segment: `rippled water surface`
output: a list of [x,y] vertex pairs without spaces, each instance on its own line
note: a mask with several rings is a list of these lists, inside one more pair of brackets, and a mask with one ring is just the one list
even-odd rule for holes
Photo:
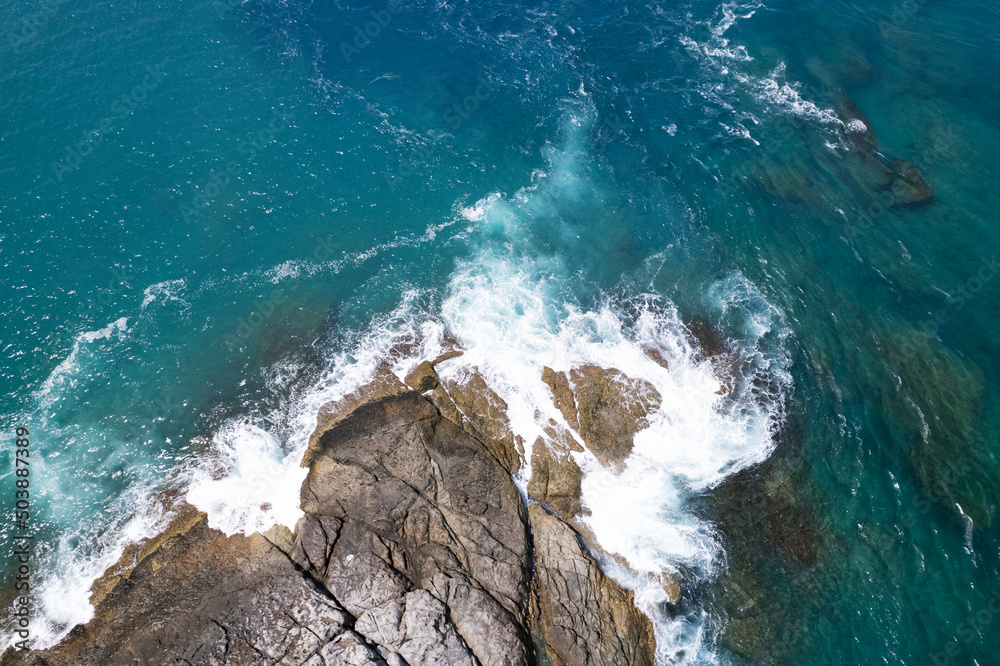
[[[89,585],[129,544],[166,521],[162,498],[182,493],[230,534],[296,521],[301,456],[320,405],[362,385],[400,339],[419,338],[428,356],[450,335],[468,351],[440,372],[458,378],[475,366],[508,404],[513,427],[530,443],[541,430],[537,418],[558,418],[540,371],[596,363],[651,382],[665,399],[622,474],[584,464],[583,497],[595,535],[633,568],[608,571],[632,588],[656,624],[660,664],[991,664],[1000,652],[1000,406],[997,367],[1000,114],[1000,11],[971,1],[749,2],[382,3],[198,0],[182,5],[5,1],[3,5],[0,254],[3,269],[0,398],[6,455],[3,496],[13,498],[14,427],[30,429],[39,584],[33,631],[38,645],[51,644],[90,615]],[[680,575],[685,597],[672,613],[638,573],[661,570]],[[713,362],[699,355],[687,330],[710,331],[725,352]],[[934,195],[921,203],[898,181],[909,168],[913,164]],[[667,370],[642,352],[661,349]]]

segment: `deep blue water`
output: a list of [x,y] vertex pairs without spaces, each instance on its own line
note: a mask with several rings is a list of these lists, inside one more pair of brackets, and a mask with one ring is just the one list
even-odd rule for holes
[[[190,489],[223,527],[246,530],[288,517],[281,497],[297,495],[296,463],[318,404],[359,384],[394,340],[411,332],[446,330],[466,346],[512,405],[531,404],[535,368],[585,359],[644,373],[632,352],[652,334],[675,355],[662,392],[691,416],[661,438],[663,474],[610,482],[636,491],[591,490],[590,504],[641,509],[651,531],[623,536],[622,552],[646,554],[685,576],[685,596],[676,617],[658,617],[662,663],[992,664],[1000,650],[1000,515],[997,264],[1000,158],[1000,10],[968,0],[854,3],[778,0],[764,2],[344,3],[201,0],[178,6],[6,1],[3,8],[0,257],[3,269],[0,396],[5,451],[12,452],[16,425],[32,431],[33,526],[39,543],[36,637],[54,641],[85,615],[89,579],[158,520],[157,492]],[[678,323],[704,318],[728,340],[741,377],[728,403],[703,388],[707,365],[692,358]],[[935,194],[931,202],[903,206],[872,180],[872,169],[897,158],[913,162]],[[752,476],[751,527],[732,521],[732,474]],[[879,155],[863,157],[847,123],[861,118],[876,136]],[[13,458],[1,488],[5,510],[13,514]]]

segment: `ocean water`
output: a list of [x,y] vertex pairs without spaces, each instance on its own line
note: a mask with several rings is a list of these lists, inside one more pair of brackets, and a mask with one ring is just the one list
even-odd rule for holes
[[[665,399],[620,474],[581,456],[590,526],[605,550],[628,560],[629,569],[605,563],[655,622],[658,664],[992,664],[1000,653],[1000,395],[997,366],[1000,133],[1000,10],[967,0],[681,2],[342,2],[194,0],[183,5],[7,1],[3,3],[0,255],[3,270],[0,385],[5,605],[13,578],[15,427],[31,432],[32,531],[35,535],[33,645],[49,646],[91,615],[89,585],[126,547],[167,522],[171,498],[186,497],[229,534],[296,521],[301,458],[319,406],[362,385],[400,342],[415,341],[416,354],[395,361],[400,374],[454,337],[468,352],[440,366],[441,375],[460,379],[475,367],[508,404],[513,428],[530,444],[556,412],[540,373],[594,362],[651,382]],[[909,207],[873,182],[873,161],[912,161],[934,191],[933,201]],[[647,573],[666,570],[681,577],[684,599],[671,610]],[[708,326],[726,349],[720,361],[700,357],[687,330]],[[858,122],[875,133],[880,158],[860,156]],[[670,362],[664,369],[642,352],[652,346]]]

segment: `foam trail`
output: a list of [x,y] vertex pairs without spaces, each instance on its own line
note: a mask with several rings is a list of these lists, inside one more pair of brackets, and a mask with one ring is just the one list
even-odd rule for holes
[[166,303],[171,301],[180,303],[189,307],[189,304],[177,295],[186,289],[188,283],[183,279],[175,279],[154,284],[146,288],[143,293],[144,297],[141,306],[143,310],[149,305],[159,299]]
[[115,335],[120,341],[128,331],[128,321],[127,317],[122,317],[95,331],[85,331],[76,336],[70,353],[55,369],[43,383],[35,398],[42,404],[49,404],[54,394],[66,388],[74,388],[76,384],[74,377],[78,370],[80,361],[79,354],[87,348],[83,346],[99,340],[106,340]]
[[[833,137],[832,150],[846,150],[843,133],[845,125],[834,109],[822,107],[807,98],[801,83],[788,79],[785,64],[780,63],[766,74],[753,73],[750,66],[754,59],[743,45],[731,43],[726,33],[741,20],[748,20],[764,5],[758,2],[742,3],[724,2],[718,8],[712,19],[698,24],[703,30],[696,33],[697,38],[681,34],[679,41],[691,55],[702,63],[708,75],[700,86],[701,94],[730,111],[736,110],[732,102],[748,91],[761,106],[760,110],[750,113],[743,104],[741,117],[748,119],[755,125],[761,122],[757,115],[788,116],[800,118],[826,130]],[[726,134],[750,140],[759,145],[746,126],[738,123],[734,128],[719,122]]]
[[[159,534],[176,515],[161,498],[157,497],[151,487],[144,484],[134,484],[109,507],[110,524],[86,524],[62,534],[50,549],[39,552],[38,570],[49,574],[41,578],[35,589],[36,612],[31,625],[31,646],[43,650],[61,641],[72,628],[93,618],[94,608],[91,603],[92,584],[117,562],[128,546]],[[86,552],[80,552],[81,543],[90,546]]]

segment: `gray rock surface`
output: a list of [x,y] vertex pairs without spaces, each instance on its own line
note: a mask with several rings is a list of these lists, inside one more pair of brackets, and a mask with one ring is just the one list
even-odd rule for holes
[[651,621],[635,607],[632,592],[622,587],[602,573],[593,559],[581,548],[577,534],[567,525],[536,504],[528,507],[533,528],[542,622],[548,655],[555,666],[652,666],[654,639]]
[[[311,443],[309,473],[301,491],[304,514],[294,533],[280,526],[260,535],[228,537],[208,526],[206,517],[187,505],[164,534],[135,548],[128,564],[115,565],[95,587],[96,616],[48,651],[4,652],[0,664],[99,666],[126,664],[168,664],[425,665],[514,666],[540,663],[533,635],[556,664],[650,664],[654,643],[649,622],[632,604],[631,594],[603,575],[581,546],[573,529],[534,504],[535,544],[530,543],[528,518],[522,497],[507,471],[486,446],[442,415],[430,402],[411,390],[357,405]],[[538,596],[532,581],[533,550],[538,552]]]

